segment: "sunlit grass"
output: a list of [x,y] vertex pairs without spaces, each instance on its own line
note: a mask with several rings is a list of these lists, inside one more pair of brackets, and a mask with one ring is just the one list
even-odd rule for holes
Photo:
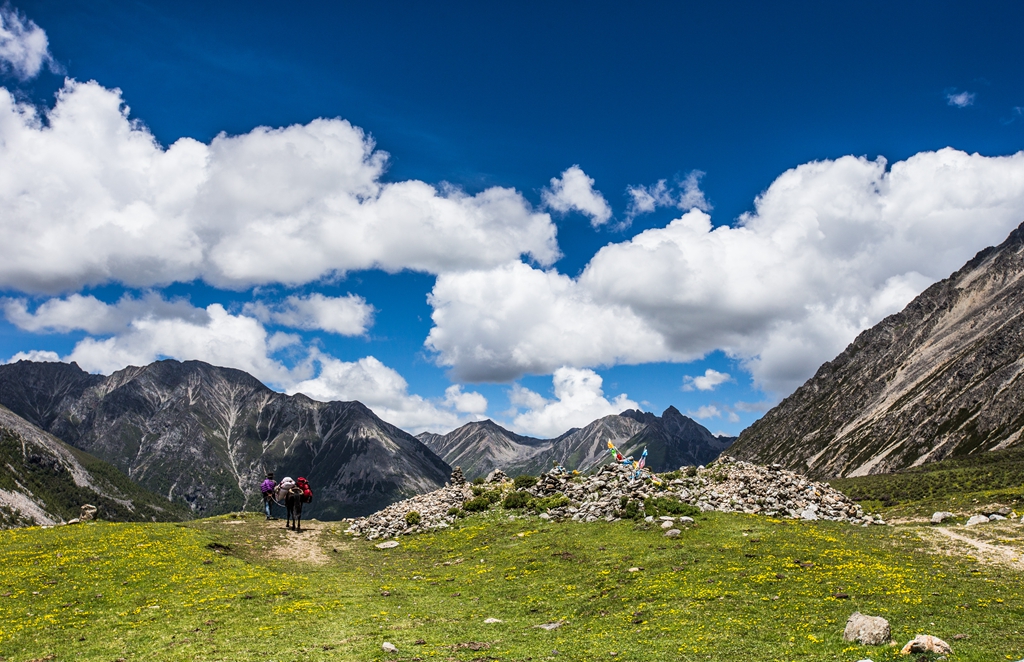
[[[296,535],[251,516],[235,526],[222,517],[188,524],[100,524],[0,532],[0,616],[0,656],[19,662],[54,654],[58,660],[388,660],[380,645],[387,640],[400,649],[390,659],[513,660],[824,660],[895,659],[891,647],[861,647],[841,640],[846,617],[856,610],[889,618],[900,646],[919,632],[934,634],[954,643],[955,661],[1024,658],[1024,593],[1020,573],[930,553],[912,529],[772,520],[763,517],[710,513],[676,539],[664,538],[660,529],[631,522],[553,523],[534,518],[510,520],[499,511],[464,519],[460,529],[403,538],[397,549],[379,550],[370,542],[347,539],[340,524],[312,522],[310,531]],[[270,553],[282,544],[312,545],[316,538],[328,557],[323,566],[272,559]],[[533,626],[559,621],[565,624],[549,632]],[[954,642],[957,632],[971,636]]]

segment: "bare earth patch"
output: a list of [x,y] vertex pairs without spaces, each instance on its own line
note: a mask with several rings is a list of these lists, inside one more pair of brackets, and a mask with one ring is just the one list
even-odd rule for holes
[[260,524],[260,539],[269,543],[266,553],[272,558],[287,561],[295,561],[315,565],[323,565],[327,563],[329,558],[321,548],[321,538],[324,527],[318,522],[307,525],[303,522],[303,528],[301,532],[282,530],[282,520],[272,520]]
[[998,526],[998,529],[984,525],[970,528],[962,527],[955,529],[940,526],[918,530],[919,535],[943,553],[950,555],[968,554],[976,558],[982,563],[1001,565],[1018,570],[1024,570],[1024,540],[1021,536],[1021,525]]

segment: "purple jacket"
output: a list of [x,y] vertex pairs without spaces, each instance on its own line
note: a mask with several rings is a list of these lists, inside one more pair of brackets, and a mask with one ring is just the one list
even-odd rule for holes
[[261,487],[261,493],[265,495],[273,492],[276,486],[276,482],[272,479],[268,478],[262,482]]

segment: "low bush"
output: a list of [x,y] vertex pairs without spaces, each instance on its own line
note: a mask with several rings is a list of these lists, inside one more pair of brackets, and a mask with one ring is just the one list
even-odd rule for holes
[[493,490],[487,491],[482,495],[490,504],[496,503],[502,500],[502,494],[500,489]]
[[405,518],[405,522],[410,526],[418,525],[421,521],[421,514],[417,511],[413,510],[406,513]]
[[648,497],[643,501],[645,515],[657,517],[662,516],[694,516],[700,514],[700,509],[692,505],[680,501],[675,498],[666,496],[664,497]]
[[506,509],[521,509],[527,507],[531,500],[531,495],[524,491],[515,491],[508,494],[505,498],[502,505]]
[[459,507],[452,507],[447,511],[447,515],[461,518],[466,517],[467,513]]
[[538,481],[537,477],[526,474],[515,477],[514,484],[516,490],[522,490],[536,485]]
[[560,492],[548,497],[532,499],[529,504],[532,509],[539,514],[555,508],[566,506],[570,504],[570,500]]
[[482,485],[484,482],[484,477],[477,477],[472,481],[473,485]]
[[478,496],[471,499],[463,504],[463,510],[470,512],[479,512],[486,511],[490,506],[492,502],[485,496]]

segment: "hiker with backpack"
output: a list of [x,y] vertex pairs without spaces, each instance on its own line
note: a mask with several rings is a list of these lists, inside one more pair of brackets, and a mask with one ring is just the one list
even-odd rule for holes
[[261,484],[261,493],[264,501],[266,518],[268,520],[273,519],[271,512],[271,503],[274,499],[274,492],[277,484],[274,480],[274,472],[266,472],[266,478]]

